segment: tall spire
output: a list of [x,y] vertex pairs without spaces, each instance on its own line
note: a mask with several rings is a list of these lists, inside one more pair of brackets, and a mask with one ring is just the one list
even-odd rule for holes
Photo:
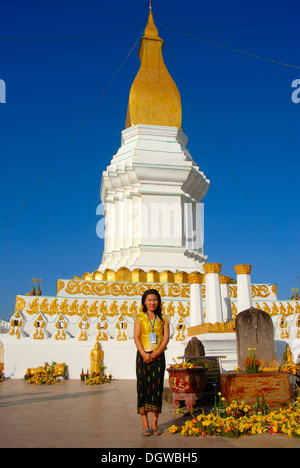
[[162,50],[164,41],[159,37],[158,32],[153,19],[152,1],[150,0],[148,21],[141,42],[139,52],[140,62],[140,68],[133,83],[130,91],[126,121],[126,128],[138,124],[143,124],[165,126],[169,126],[181,128],[181,121],[182,115],[180,94],[176,86],[165,65],[162,54]]

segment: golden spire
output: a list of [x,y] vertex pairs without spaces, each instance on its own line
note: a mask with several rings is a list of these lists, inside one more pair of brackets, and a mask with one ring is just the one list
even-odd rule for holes
[[182,111],[181,106],[181,101],[179,92],[165,65],[162,54],[163,40],[159,37],[158,32],[153,19],[152,4],[150,0],[148,22],[145,29],[144,36],[142,37],[139,52],[140,62],[140,68],[133,83],[130,91],[126,121],[126,128],[130,127],[137,124],[143,124],[165,126],[171,126],[181,128]]

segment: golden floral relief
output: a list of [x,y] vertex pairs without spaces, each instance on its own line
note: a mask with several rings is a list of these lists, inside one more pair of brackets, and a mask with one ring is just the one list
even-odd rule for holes
[[36,319],[33,324],[35,328],[35,332],[33,335],[33,339],[38,340],[44,340],[45,336],[45,329],[46,321],[41,313],[40,313]]
[[55,340],[66,340],[66,330],[68,323],[63,314],[61,313],[55,323],[55,327],[57,328],[57,332],[55,335]]

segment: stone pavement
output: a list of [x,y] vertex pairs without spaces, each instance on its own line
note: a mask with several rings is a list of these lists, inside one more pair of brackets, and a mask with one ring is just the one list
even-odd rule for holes
[[142,437],[141,432],[141,422],[136,410],[136,382],[132,380],[116,380],[100,386],[89,386],[78,380],[67,380],[53,386],[33,386],[23,380],[7,380],[0,383],[0,448],[115,448],[166,449],[175,449],[189,451],[194,448],[300,448],[300,439],[293,439],[283,435],[271,434],[233,439],[217,437],[184,437],[179,434],[170,434],[168,428],[173,424],[180,425],[185,417],[175,413],[167,398],[164,399],[163,410],[159,420],[159,425],[164,432],[161,436]]

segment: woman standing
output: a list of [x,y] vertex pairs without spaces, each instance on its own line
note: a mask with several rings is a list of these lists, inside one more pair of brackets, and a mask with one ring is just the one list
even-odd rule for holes
[[[164,352],[169,340],[169,320],[162,315],[161,304],[161,299],[158,291],[151,289],[143,293],[142,300],[143,312],[139,313],[135,320],[134,331],[134,338],[137,349],[136,365],[137,383],[137,398],[138,414],[141,414],[143,427],[142,435],[146,436],[150,436],[153,431],[154,436],[162,433],[158,426],[158,417],[161,412],[164,375],[165,371],[165,357]],[[151,429],[149,428],[148,412],[152,412],[152,420]]]

